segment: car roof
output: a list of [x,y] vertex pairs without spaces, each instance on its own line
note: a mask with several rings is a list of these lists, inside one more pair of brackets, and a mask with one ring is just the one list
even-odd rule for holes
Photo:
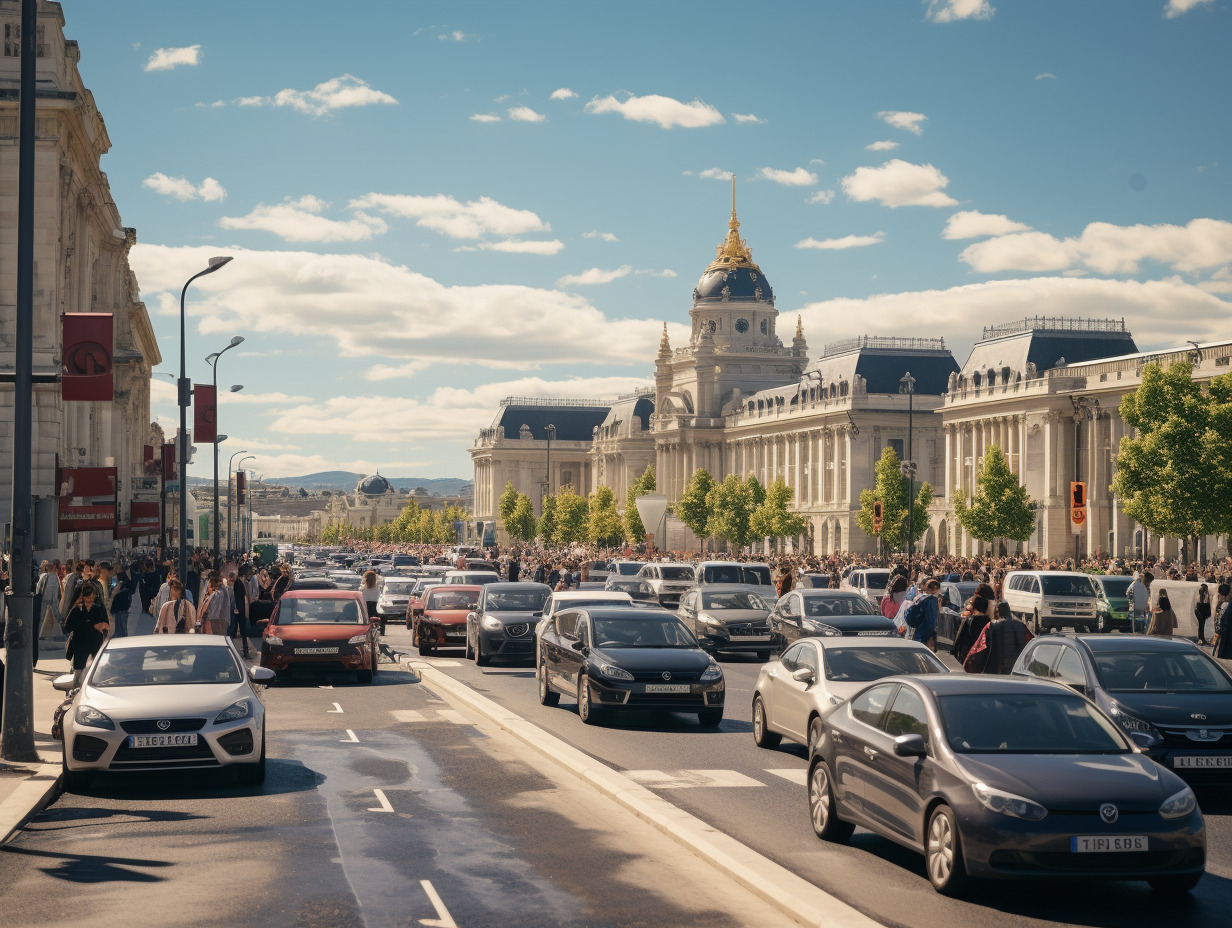
[[167,635],[163,634],[153,635],[129,636],[108,639],[106,643],[109,650],[124,649],[137,649],[155,646],[162,646],[173,645],[179,647],[185,646],[229,648],[229,640],[226,636],[212,635],[195,635],[190,638],[177,636],[169,640]]
[[739,592],[760,592],[770,588],[759,584],[737,583],[712,583],[697,588],[706,593]]
[[554,603],[582,603],[597,600],[609,600],[615,597],[623,596],[632,601],[628,594],[617,591],[596,591],[562,591],[553,594]]
[[547,584],[529,581],[505,581],[503,582],[486,584],[484,589],[490,593],[494,591],[544,591],[551,592],[551,588],[547,586]]
[[1072,693],[1073,691],[1048,681],[1018,678],[1009,678],[998,675],[964,674],[956,673],[947,675],[898,676],[885,678],[879,682],[913,682],[922,687],[930,690],[936,695],[975,695],[989,693],[1039,695],[1045,687],[1053,692],[1062,691]]
[[933,653],[927,646],[920,642],[896,637],[845,637],[806,637],[798,640],[814,642],[824,650],[834,648],[883,648],[887,647],[910,650],[921,650]]
[[437,584],[432,587],[431,592],[433,593],[451,591],[470,591],[481,592],[484,585],[472,584]]
[[[1163,651],[1187,651],[1197,648],[1193,643],[1185,640],[1168,639],[1139,635],[1119,635],[1115,636],[1096,634],[1085,634],[1081,635],[1064,635],[1055,637],[1077,640],[1093,651],[1103,651],[1108,652],[1149,649]],[[1045,641],[1050,636],[1041,636]]]
[[632,607],[626,606],[599,606],[585,609],[587,613],[599,618],[628,619],[647,621],[653,619],[662,620],[663,617],[670,617],[679,621],[675,614],[664,609],[658,608]]
[[795,588],[789,592],[799,592],[803,595],[810,598],[862,598],[857,592],[852,590],[813,588]]
[[284,593],[281,599],[354,599],[360,596],[359,592],[355,590],[327,589],[298,589],[292,588]]

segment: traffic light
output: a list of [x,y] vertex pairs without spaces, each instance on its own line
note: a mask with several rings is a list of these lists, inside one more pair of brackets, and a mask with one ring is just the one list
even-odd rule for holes
[[874,533],[878,534],[882,531],[883,525],[883,503],[879,500],[873,502],[873,523]]
[[1087,495],[1085,482],[1077,481],[1071,483],[1071,523],[1076,530],[1086,522]]
[[237,471],[235,476],[236,484],[236,503],[243,506],[247,501],[247,488],[246,473],[243,471]]

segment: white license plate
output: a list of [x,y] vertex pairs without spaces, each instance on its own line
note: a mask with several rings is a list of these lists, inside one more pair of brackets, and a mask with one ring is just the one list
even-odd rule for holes
[[1232,755],[1179,755],[1172,758],[1174,768],[1188,769],[1203,768],[1232,768]]
[[645,684],[645,693],[655,693],[659,694],[672,693],[689,693],[691,688],[689,684]]
[[1073,836],[1071,840],[1071,853],[1140,852],[1148,850],[1148,836]]
[[770,635],[731,635],[730,640],[734,641],[753,642],[770,641]]
[[196,746],[199,736],[195,733],[186,733],[184,734],[167,734],[133,735],[129,737],[129,746],[133,748],[151,748],[175,746]]
[[295,648],[294,653],[298,655],[314,655],[335,654],[339,653],[339,647],[319,647],[315,648]]

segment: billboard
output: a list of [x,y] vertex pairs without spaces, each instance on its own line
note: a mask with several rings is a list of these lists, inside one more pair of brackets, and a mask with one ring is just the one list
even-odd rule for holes
[[60,533],[82,531],[115,530],[117,526],[117,467],[57,468],[57,495],[59,499],[58,529]]
[[217,424],[216,391],[214,385],[198,384],[194,386],[194,419],[193,438],[205,443],[214,443],[217,439]]
[[113,367],[113,316],[109,313],[64,313],[62,317],[62,369],[61,394],[64,401],[112,401],[114,394]]

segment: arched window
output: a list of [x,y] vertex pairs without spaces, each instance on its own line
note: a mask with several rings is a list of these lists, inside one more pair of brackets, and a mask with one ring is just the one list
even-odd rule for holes
[[996,382],[996,371],[990,368],[987,372],[987,384],[989,388],[995,386]]
[[973,373],[972,378],[972,384],[974,388],[978,389],[981,385],[981,375],[978,371]]
[[1007,385],[1010,383],[1011,373],[1011,368],[1007,365],[1002,368],[1001,375],[1002,383]]

